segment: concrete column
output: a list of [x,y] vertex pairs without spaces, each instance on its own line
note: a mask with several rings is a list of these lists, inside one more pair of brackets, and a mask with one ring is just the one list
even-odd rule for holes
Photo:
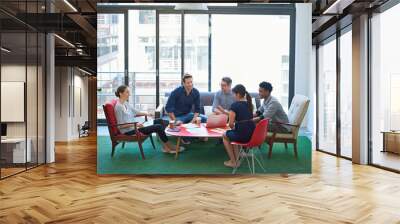
[[363,15],[353,20],[352,29],[352,70],[352,93],[353,97],[352,104],[352,159],[354,163],[361,164],[368,164],[368,15]]

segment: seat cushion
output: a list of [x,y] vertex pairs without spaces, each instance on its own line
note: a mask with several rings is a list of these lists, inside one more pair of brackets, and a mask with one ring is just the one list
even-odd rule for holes
[[[294,135],[292,134],[294,133],[277,133],[275,137],[275,138],[286,139],[295,139]],[[267,134],[267,138],[271,138],[273,135],[273,133],[272,132],[268,132]]]
[[292,100],[288,113],[288,115],[289,123],[297,125],[300,125],[304,117],[305,113],[306,112],[309,100],[306,96],[300,95],[295,95]]

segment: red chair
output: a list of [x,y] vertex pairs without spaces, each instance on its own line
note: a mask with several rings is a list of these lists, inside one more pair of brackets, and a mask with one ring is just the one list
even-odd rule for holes
[[[257,124],[255,129],[249,142],[245,143],[235,142],[231,142],[232,145],[236,145],[240,147],[239,154],[236,163],[241,163],[244,157],[245,158],[246,158],[250,171],[253,175],[255,172],[255,165],[254,160],[256,160],[265,173],[265,170],[262,164],[254,154],[254,150],[259,149],[260,149],[262,144],[263,144],[268,131],[268,126],[269,120],[267,119],[263,119]],[[250,167],[250,162],[248,158],[247,153],[250,152],[251,150],[252,163],[252,167]],[[236,173],[238,167],[234,167],[232,174]],[[262,153],[260,157],[263,162]]]
[[[135,135],[127,135],[123,134],[119,131],[118,126],[124,125],[126,124],[117,124],[114,108],[117,102],[115,99],[110,102],[103,105],[103,108],[112,144],[112,148],[111,157],[113,157],[115,150],[116,146],[120,143],[123,143],[122,147],[124,147],[126,142],[136,142],[138,143],[142,158],[145,159],[142,144],[149,136],[154,150],[156,148],[155,147],[153,139],[151,135],[145,135],[139,131],[138,132],[137,126],[137,122],[129,123],[125,123],[128,124],[132,124],[134,125],[134,129],[136,133]],[[145,116],[145,121],[147,121],[147,116]]]

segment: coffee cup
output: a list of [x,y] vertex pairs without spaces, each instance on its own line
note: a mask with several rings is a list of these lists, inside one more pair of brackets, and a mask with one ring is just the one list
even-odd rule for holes
[[201,124],[201,117],[196,117],[196,124],[199,125]]
[[175,120],[170,120],[169,123],[169,128],[172,129],[175,127]]

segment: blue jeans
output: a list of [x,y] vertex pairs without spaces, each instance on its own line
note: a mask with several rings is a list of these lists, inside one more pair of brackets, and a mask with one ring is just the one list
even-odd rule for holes
[[[176,116],[176,120],[178,120],[184,123],[188,123],[191,122],[194,116],[194,113],[191,112],[191,113],[186,114],[178,116]],[[198,118],[199,117],[201,118],[201,122],[203,123],[207,122],[207,116],[203,115],[204,114],[199,114]]]

